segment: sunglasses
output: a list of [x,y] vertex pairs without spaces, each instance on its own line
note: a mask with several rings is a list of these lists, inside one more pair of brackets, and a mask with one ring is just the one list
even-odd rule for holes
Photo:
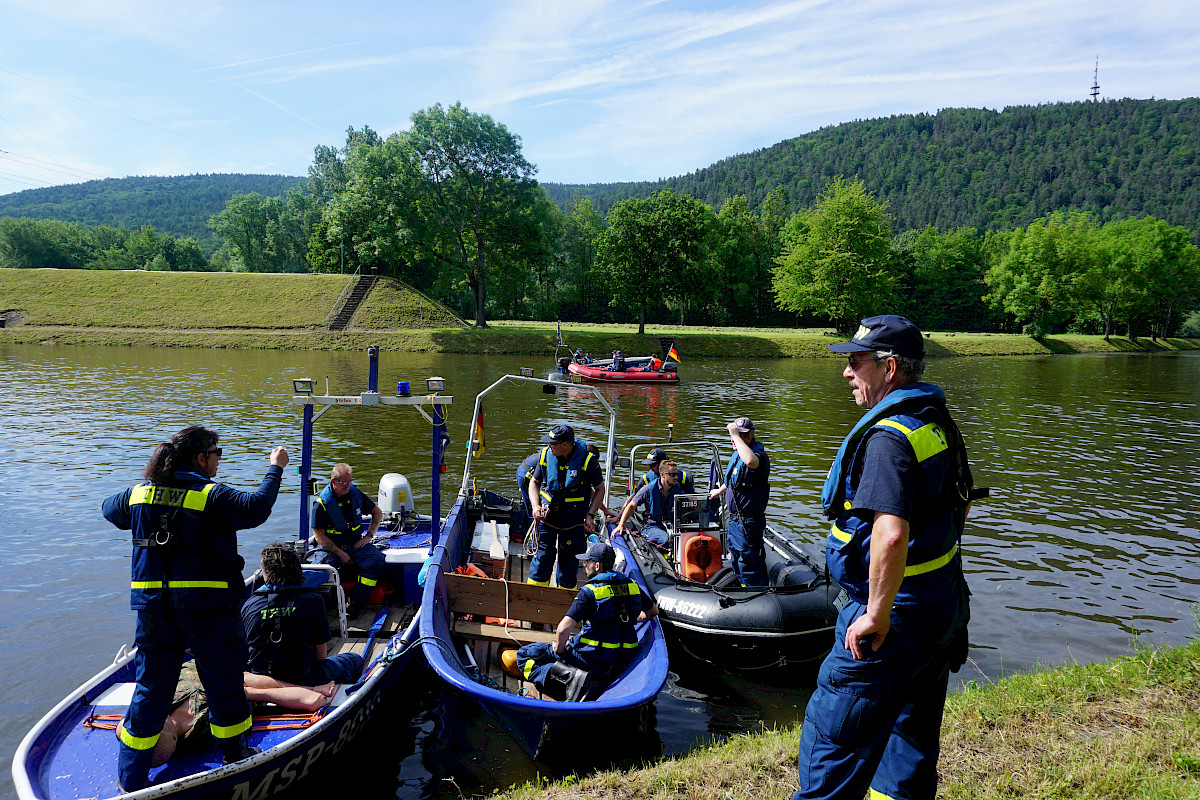
[[680,473],[678,472],[666,472],[661,474],[665,476],[678,477]]
[[215,448],[211,448],[205,451],[205,455],[216,455],[219,459],[223,454],[223,449],[219,447]]
[[880,356],[870,356],[857,359],[851,356],[847,358],[848,367],[852,370],[854,370],[858,364],[870,361],[879,362],[885,360],[891,356],[885,354]]
[[342,480],[338,479],[334,479],[331,481],[335,484],[343,486],[349,486],[353,482],[352,479]]

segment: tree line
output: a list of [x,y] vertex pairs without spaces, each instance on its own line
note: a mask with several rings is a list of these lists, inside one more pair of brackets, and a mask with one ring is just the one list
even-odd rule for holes
[[1025,331],[1037,336],[1067,330],[1170,336],[1200,304],[1193,231],[1152,216],[1114,220],[1082,211],[1052,211],[1014,229],[942,228],[931,224],[899,231],[889,204],[870,191],[862,178],[831,177],[810,204],[795,210],[778,184],[753,203],[745,193],[726,198],[717,209],[693,195],[669,188],[615,202],[602,214],[590,196],[577,196],[561,210],[537,181],[517,137],[492,118],[457,105],[416,111],[409,129],[384,138],[369,128],[349,129],[342,147],[317,146],[307,183],[278,195],[237,193],[208,222],[224,243],[212,259],[205,259],[194,240],[160,236],[152,229],[91,228],[52,221],[0,219],[0,266],[171,269],[234,269],[261,272],[375,272],[403,279],[483,327],[494,318],[639,322],[745,326],[828,324],[847,330],[868,313],[898,310],[930,329]]

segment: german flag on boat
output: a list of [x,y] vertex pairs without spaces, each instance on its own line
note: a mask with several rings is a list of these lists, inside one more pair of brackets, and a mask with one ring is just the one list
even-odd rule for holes
[[673,343],[667,353],[667,359],[672,359],[677,362],[681,363],[681,360]]

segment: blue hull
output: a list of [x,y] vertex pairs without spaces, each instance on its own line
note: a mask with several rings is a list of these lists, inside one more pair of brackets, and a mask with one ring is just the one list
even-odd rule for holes
[[[474,699],[512,733],[526,751],[536,756],[542,742],[571,726],[616,714],[637,714],[642,707],[652,702],[666,681],[668,668],[666,643],[658,620],[654,619],[639,628],[640,645],[632,663],[597,699],[580,702],[561,702],[521,696],[479,683],[471,677],[458,654],[451,632],[453,620],[443,575],[463,563],[464,546],[473,524],[463,498],[459,498],[446,520],[442,537],[427,576],[419,615],[421,639],[425,657],[435,673],[452,689]],[[613,538],[614,547],[625,554],[629,575],[647,592],[646,582],[619,534]]]

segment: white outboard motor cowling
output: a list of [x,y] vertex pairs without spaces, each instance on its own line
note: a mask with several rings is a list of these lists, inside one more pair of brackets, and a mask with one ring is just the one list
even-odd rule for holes
[[378,504],[384,514],[399,514],[404,517],[413,515],[415,510],[410,483],[403,474],[395,473],[387,473],[380,479]]

